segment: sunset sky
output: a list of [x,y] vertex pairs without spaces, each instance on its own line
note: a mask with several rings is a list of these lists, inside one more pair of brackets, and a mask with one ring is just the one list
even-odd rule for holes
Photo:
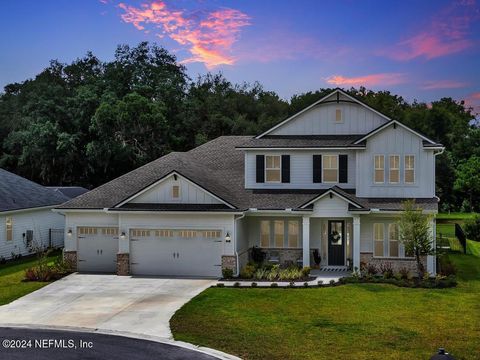
[[363,85],[373,89],[386,89],[403,96],[410,101],[414,99],[427,102],[445,96],[466,100],[480,111],[480,3],[474,0],[452,1],[412,1],[242,0],[235,1],[205,0],[148,1],[118,0],[16,0],[0,2],[0,87],[12,82],[19,82],[33,76],[47,66],[50,59],[69,62],[91,50],[103,60],[111,60],[117,44],[125,43],[133,46],[142,41],[156,42],[175,54],[187,67],[189,75],[193,78],[208,71],[223,72],[228,79],[234,82],[251,82],[258,80],[266,89],[275,91],[287,100],[293,94],[325,87],[346,87]]

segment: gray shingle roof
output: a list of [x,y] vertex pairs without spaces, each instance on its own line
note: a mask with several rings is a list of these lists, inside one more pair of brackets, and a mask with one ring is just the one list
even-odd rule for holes
[[321,135],[299,136],[286,136],[281,135],[269,136],[267,135],[259,139],[253,138],[248,139],[245,143],[236,148],[283,148],[287,147],[292,148],[310,148],[312,147],[317,148],[340,147],[363,147],[364,145],[355,145],[352,143],[364,136],[365,135]]
[[0,212],[33,208],[58,205],[68,200],[66,196],[58,192],[56,192],[41,185],[0,168]]
[[[107,183],[58,207],[61,208],[80,208],[93,209],[112,208],[174,171],[194,182],[238,209],[245,210],[250,208],[265,209],[284,209],[289,208],[296,209],[328,190],[315,189],[307,190],[248,190],[244,188],[244,153],[236,147],[252,140],[252,136],[222,136],[185,153],[173,152]],[[354,189],[343,189],[335,187],[337,191],[352,201],[357,202],[368,208],[368,199],[361,199],[354,196]],[[396,200],[388,199],[391,203],[396,203]]]
[[65,196],[69,199],[72,199],[89,191],[88,189],[82,187],[76,186],[71,186],[61,187],[63,186],[57,187],[50,186],[46,188],[48,188],[54,191],[55,191],[59,192]]

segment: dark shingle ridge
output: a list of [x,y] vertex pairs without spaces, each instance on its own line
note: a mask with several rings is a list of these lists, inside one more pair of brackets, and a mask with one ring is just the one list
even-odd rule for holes
[[0,212],[42,207],[48,206],[52,206],[64,203],[69,198],[64,195],[20,176],[0,168]]

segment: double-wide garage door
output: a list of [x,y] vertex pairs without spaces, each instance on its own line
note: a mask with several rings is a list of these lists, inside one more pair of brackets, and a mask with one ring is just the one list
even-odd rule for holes
[[138,275],[192,276],[197,277],[216,277],[221,276],[222,231],[214,229],[210,230],[194,230],[190,229],[184,230],[174,229],[131,229],[130,234],[130,255],[131,273]]
[[116,258],[118,251],[118,229],[110,227],[78,227],[77,230],[78,263],[77,267],[80,272],[103,272],[114,273],[116,270]]

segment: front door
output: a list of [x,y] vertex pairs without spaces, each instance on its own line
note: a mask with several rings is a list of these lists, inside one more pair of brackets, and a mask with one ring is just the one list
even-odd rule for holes
[[345,266],[345,225],[344,221],[340,220],[329,220],[328,223],[328,264],[332,266]]

